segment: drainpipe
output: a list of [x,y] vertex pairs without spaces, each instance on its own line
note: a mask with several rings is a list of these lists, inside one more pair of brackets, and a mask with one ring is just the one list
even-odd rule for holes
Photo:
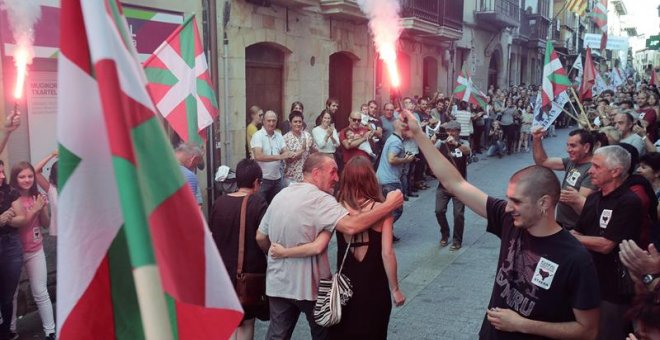
[[228,166],[231,166],[231,143],[229,123],[229,81],[228,44],[229,42],[227,32],[227,28],[230,17],[230,11],[231,5],[230,1],[224,1],[223,22],[223,99],[223,136],[224,142],[222,155],[224,160],[223,163]]
[[[210,72],[212,83],[217,86],[218,82],[218,64],[217,41],[216,3],[215,0],[203,0],[203,26],[207,49],[206,54],[210,63]],[[210,216],[211,210],[214,204],[215,196],[214,187],[214,177],[216,166],[216,137],[214,125],[210,125],[207,129],[207,142],[206,146],[207,166],[207,188],[208,216]],[[213,88],[217,99],[218,97],[217,88]]]

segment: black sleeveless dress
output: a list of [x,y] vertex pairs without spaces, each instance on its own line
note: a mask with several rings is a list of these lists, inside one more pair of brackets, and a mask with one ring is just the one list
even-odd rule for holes
[[[329,329],[330,339],[387,339],[388,326],[392,305],[388,281],[381,254],[381,233],[368,228],[369,242],[356,243],[354,240],[350,247],[355,248],[365,246],[369,247],[363,261],[358,261],[350,250],[342,271],[351,281],[353,288],[353,295],[345,307],[343,305],[341,322]],[[339,270],[347,245],[343,235],[337,231],[338,254],[337,259],[337,270]]]

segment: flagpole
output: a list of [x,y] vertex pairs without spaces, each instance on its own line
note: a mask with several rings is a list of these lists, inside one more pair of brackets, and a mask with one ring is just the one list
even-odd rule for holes
[[[588,117],[585,112],[581,102],[575,91],[573,87],[570,87],[572,93],[577,102],[582,114],[584,117],[587,123],[589,130],[593,130],[593,127],[590,122]],[[573,106],[572,102],[571,105]]]
[[575,120],[575,121],[579,123],[579,119],[568,111],[562,107],[557,103],[553,101],[551,103],[555,106],[559,108],[566,114],[571,118]]

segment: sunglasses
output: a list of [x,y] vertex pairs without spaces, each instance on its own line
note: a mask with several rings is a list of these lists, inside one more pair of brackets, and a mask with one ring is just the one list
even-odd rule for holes
[[362,120],[359,118],[351,118],[349,119],[353,122],[359,122]]

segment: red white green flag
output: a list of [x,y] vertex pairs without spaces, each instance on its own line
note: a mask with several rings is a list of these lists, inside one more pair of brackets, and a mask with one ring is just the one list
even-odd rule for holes
[[549,40],[546,45],[545,58],[544,63],[542,85],[542,106],[550,105],[554,98],[564,91],[570,86],[572,85],[567,75],[566,71],[563,67],[559,59],[557,54],[554,50],[551,42]]
[[487,96],[482,92],[474,85],[472,81],[471,76],[467,70],[466,70],[464,65],[456,81],[455,88],[453,92],[454,98],[471,103],[478,105],[485,109]]
[[59,86],[57,131],[60,158],[58,186],[60,198],[58,220],[61,230],[58,236],[57,307],[58,333],[59,339],[226,339],[240,322],[243,313],[219,254],[190,189],[183,178],[146,88],[146,78],[139,63],[118,0],[63,0],[61,4],[60,55],[58,59]]
[[602,50],[606,48],[607,42],[607,31],[608,15],[607,4],[608,0],[597,0],[594,5],[591,15],[593,21],[596,25],[602,32],[600,48]]
[[218,114],[218,105],[214,91],[197,25],[193,15],[171,34],[143,65],[149,82],[148,89],[158,109],[179,136],[186,142],[197,144],[202,144],[206,139],[205,128],[212,124]]

